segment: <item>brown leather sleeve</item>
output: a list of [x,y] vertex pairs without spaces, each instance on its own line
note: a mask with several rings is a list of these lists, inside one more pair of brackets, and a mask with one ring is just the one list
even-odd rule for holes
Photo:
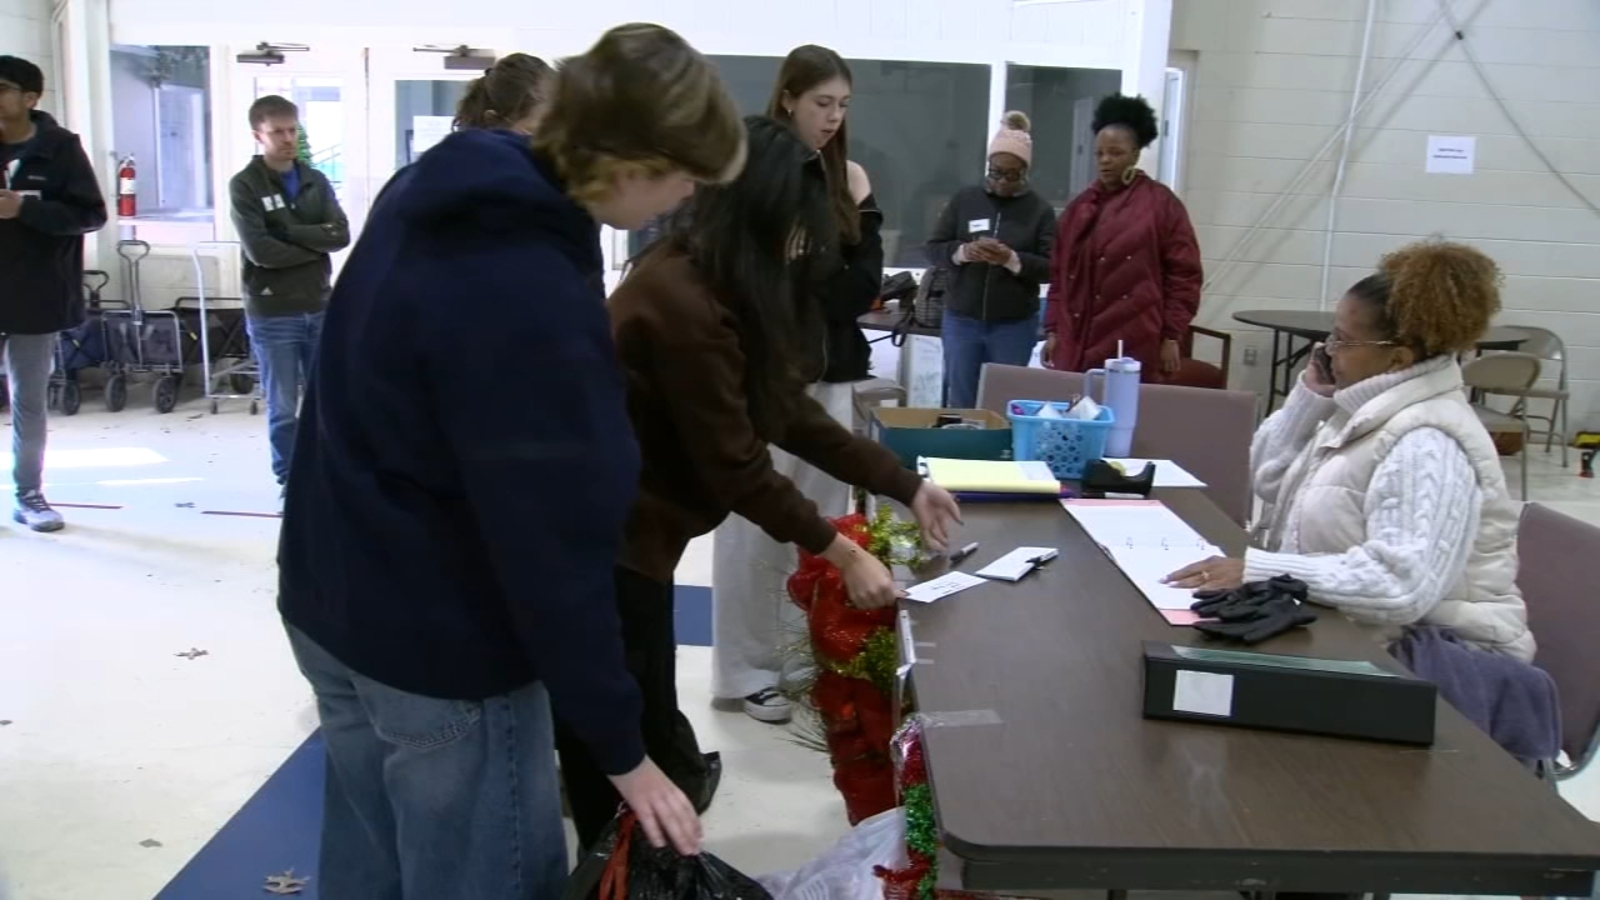
[[825,551],[838,532],[786,476],[774,471],[768,446],[757,434],[749,416],[744,384],[745,358],[733,322],[707,314],[705,321],[678,321],[672,324],[672,335],[657,342],[654,376],[689,457],[722,506],[751,521],[780,543],[795,543],[812,554]]

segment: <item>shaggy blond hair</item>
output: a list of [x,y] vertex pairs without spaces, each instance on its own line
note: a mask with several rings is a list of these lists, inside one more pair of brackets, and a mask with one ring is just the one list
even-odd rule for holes
[[713,64],[672,31],[658,25],[630,24],[611,29],[585,54],[562,61],[551,86],[549,105],[533,146],[553,161],[573,198],[586,204],[607,198],[619,176],[635,173],[653,177],[677,170],[705,183],[724,183],[737,176],[745,154],[745,131],[739,114]]

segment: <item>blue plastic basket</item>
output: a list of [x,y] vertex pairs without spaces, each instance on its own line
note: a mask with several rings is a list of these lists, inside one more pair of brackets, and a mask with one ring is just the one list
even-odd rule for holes
[[1022,400],[1008,402],[1007,413],[1013,429],[1013,454],[1016,461],[1045,461],[1059,480],[1079,480],[1089,462],[1103,457],[1107,439],[1115,418],[1110,408],[1102,407],[1097,418],[1093,420],[1070,418],[1045,418],[1037,415],[1047,404],[1065,415],[1070,405],[1065,403]]

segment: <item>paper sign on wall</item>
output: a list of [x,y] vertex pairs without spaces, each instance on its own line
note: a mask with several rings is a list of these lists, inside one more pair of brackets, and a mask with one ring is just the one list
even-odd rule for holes
[[412,158],[415,159],[449,135],[453,128],[453,116],[413,116]]
[[1474,174],[1476,138],[1471,136],[1442,136],[1432,135],[1428,137],[1427,149],[1426,172],[1430,174],[1444,174],[1467,175]]

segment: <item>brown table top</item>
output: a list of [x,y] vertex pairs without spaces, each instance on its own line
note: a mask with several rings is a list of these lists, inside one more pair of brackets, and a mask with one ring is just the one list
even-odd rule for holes
[[[1289,334],[1315,341],[1325,340],[1333,329],[1334,313],[1330,311],[1292,310],[1248,310],[1235,313],[1232,317],[1239,322]],[[1483,349],[1514,349],[1529,339],[1526,332],[1511,326],[1491,326],[1479,341],[1478,346]]]
[[[1036,891],[1052,889],[1241,889],[1528,894],[1589,893],[1589,874],[1600,867],[1600,828],[1585,819],[1451,707],[1440,702],[1436,745],[1429,749],[1219,726],[1146,720],[1142,716],[1142,640],[1196,643],[1199,633],[1167,625],[1071,517],[1054,504],[968,505],[961,540],[983,543],[962,569],[973,572],[1019,545],[1057,547],[1060,559],[1019,583],[985,585],[911,612],[919,662],[912,677],[916,700],[923,713],[993,712],[927,728],[925,747],[945,848],[944,884],[975,890]],[[1314,626],[1262,645],[1273,652],[1370,661],[1399,668],[1366,630],[1329,611]],[[1246,535],[1198,491],[1167,491],[1161,498],[1207,538],[1230,553],[1242,552]]]

